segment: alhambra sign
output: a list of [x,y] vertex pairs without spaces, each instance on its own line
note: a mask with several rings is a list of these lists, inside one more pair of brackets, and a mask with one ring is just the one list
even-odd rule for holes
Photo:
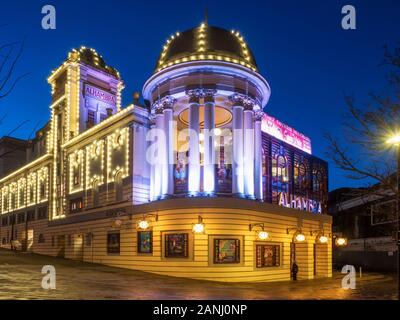
[[321,214],[322,212],[321,204],[319,201],[313,200],[303,197],[281,192],[279,195],[279,200],[278,204],[284,207],[291,208],[299,210],[308,211],[313,213],[317,213]]

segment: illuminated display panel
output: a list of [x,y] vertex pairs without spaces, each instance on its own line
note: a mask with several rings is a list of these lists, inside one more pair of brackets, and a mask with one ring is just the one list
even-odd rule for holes
[[276,138],[309,154],[311,154],[311,139],[299,132],[276,119],[266,114],[264,114],[262,121],[262,131]]

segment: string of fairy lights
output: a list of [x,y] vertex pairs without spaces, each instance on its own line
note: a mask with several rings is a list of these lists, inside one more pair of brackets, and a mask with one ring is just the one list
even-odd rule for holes
[[0,200],[1,198],[1,213],[5,213],[24,208],[31,205],[38,204],[48,201],[49,197],[49,174],[48,167],[45,166],[37,170],[29,172],[26,177],[24,176],[15,181],[13,181],[8,184],[3,186],[0,191],[1,193]]
[[252,59],[247,45],[243,37],[239,31],[233,30],[231,32],[237,39],[239,41],[244,59],[240,59],[240,58],[221,53],[208,52],[207,43],[207,32],[208,24],[202,23],[196,31],[196,54],[191,54],[172,60],[166,59],[167,54],[170,47],[174,40],[176,40],[181,34],[178,32],[168,38],[165,43],[158,62],[157,71],[158,72],[166,68],[182,63],[201,60],[223,61],[241,65],[250,69],[253,71],[257,71],[257,69],[252,62]]

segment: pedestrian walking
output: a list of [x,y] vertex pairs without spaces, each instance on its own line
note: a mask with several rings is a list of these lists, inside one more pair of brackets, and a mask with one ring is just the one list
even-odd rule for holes
[[297,274],[299,269],[297,264],[295,260],[292,265],[291,273],[292,275],[292,279],[295,281],[297,281]]

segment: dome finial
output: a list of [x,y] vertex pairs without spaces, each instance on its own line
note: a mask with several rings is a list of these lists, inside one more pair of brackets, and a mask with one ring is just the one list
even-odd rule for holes
[[208,25],[208,11],[207,7],[205,7],[204,16],[204,23],[207,27]]

